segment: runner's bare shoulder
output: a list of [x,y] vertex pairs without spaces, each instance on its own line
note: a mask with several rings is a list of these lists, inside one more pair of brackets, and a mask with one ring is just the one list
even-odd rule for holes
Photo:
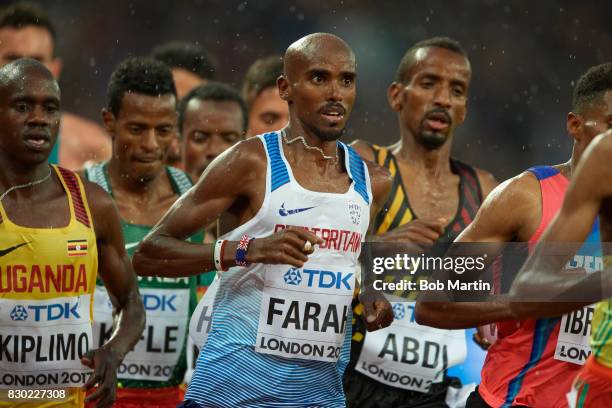
[[370,144],[366,141],[359,139],[357,139],[350,143],[350,145],[359,155],[363,160],[368,161],[374,161],[374,153]]
[[206,169],[198,181],[193,192],[199,199],[207,199],[229,195],[234,196],[251,196],[257,192],[265,189],[267,166],[267,156],[262,141],[257,138],[251,138],[239,142],[215,158]]

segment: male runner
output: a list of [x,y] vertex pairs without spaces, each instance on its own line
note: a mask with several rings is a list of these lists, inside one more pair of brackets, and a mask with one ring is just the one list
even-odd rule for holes
[[[107,131],[113,138],[113,155],[110,161],[86,169],[87,178],[99,185],[113,197],[119,209],[122,230],[128,254],[133,254],[136,246],[174,202],[193,185],[187,174],[177,169],[164,166],[162,160],[175,134],[177,116],[175,90],[170,70],[161,62],[145,58],[131,58],[118,65],[111,77],[108,87],[108,106],[103,111],[103,118]],[[186,369],[186,344],[188,319],[195,305],[195,278],[177,278],[139,277],[138,281],[146,312],[148,324],[137,345],[126,357],[118,372],[119,384],[116,407],[174,407],[183,399],[179,387]],[[103,286],[97,285],[94,318],[94,339],[101,344],[111,332],[113,319],[106,292]]]
[[[177,96],[178,100],[182,99],[187,93],[199,85],[203,85],[214,79],[216,69],[214,58],[204,49],[198,45],[193,43],[176,41],[172,41],[155,46],[151,52],[151,57],[166,64],[171,70],[176,89]],[[170,147],[165,161],[167,165],[183,168],[181,146],[178,134],[177,134]]]
[[[17,3],[3,10],[0,14],[0,67],[16,59],[26,57],[36,59],[45,65],[58,80],[63,65],[61,59],[55,55],[56,30],[48,15],[41,9],[32,5]],[[111,151],[111,143],[109,138],[97,124],[68,112],[61,112],[61,124],[58,140],[50,155],[50,163],[58,163],[64,167],[74,170],[81,169],[88,162],[99,162],[109,158]]]
[[219,155],[239,141],[243,139],[247,126],[248,115],[246,105],[244,101],[237,90],[228,85],[216,82],[212,82],[191,90],[180,102],[178,106],[179,117],[178,122],[179,130],[183,144],[184,164],[186,172],[191,176],[192,180],[197,180],[208,165]]
[[[286,51],[284,74],[278,81],[280,96],[289,103],[290,123],[285,129],[241,142],[224,153],[208,167],[194,189],[177,202],[141,245],[133,260],[139,273],[171,276],[196,274],[217,267],[221,270],[233,266],[228,272],[222,273],[215,299],[212,327],[199,356],[195,372],[186,394],[185,407],[243,407],[343,407],[345,403],[341,380],[350,349],[350,308],[361,241],[366,234],[371,206],[376,207],[390,187],[390,180],[385,170],[373,164],[369,169],[353,150],[337,140],[342,134],[355,98],[355,60],[353,52],[344,41],[334,35],[318,33],[304,37],[291,45]],[[183,238],[220,217],[220,238],[215,245],[201,246],[182,242]],[[388,302],[367,302],[369,329],[385,327],[392,318]]]
[[[566,407],[565,394],[583,361],[578,358],[570,358],[563,353],[569,337],[565,322],[575,317],[565,316],[561,325],[561,318],[517,321],[509,302],[499,299],[493,302],[417,302],[416,317],[420,323],[445,328],[460,328],[497,322],[498,340],[489,350],[482,372],[482,382],[467,402],[470,407],[502,406]],[[612,65],[604,64],[589,69],[578,81],[575,88],[571,112],[567,115],[567,130],[574,140],[572,156],[568,162],[560,165],[535,167],[503,183],[484,203],[473,222],[458,238],[455,242],[480,242],[499,243],[515,241],[535,244],[559,210],[570,179],[586,147],[596,135],[607,129],[612,102],[609,95],[612,88]],[[575,257],[571,265],[593,270],[600,269],[597,254],[583,252]],[[597,223],[591,232],[590,241],[598,241]],[[536,312],[541,306],[533,303],[530,308]],[[489,254],[489,259],[495,258],[495,253]],[[587,333],[583,333],[584,341],[588,339]]]
[[242,94],[247,104],[249,111],[249,126],[247,132],[248,137],[278,130],[287,124],[289,117],[287,103],[280,97],[276,83],[278,77],[282,75],[283,71],[283,62],[280,56],[275,55],[269,57],[256,60],[249,68],[242,83]]
[[[144,326],[144,310],[138,294],[135,276],[123,246],[117,211],[108,195],[96,185],[83,181],[74,172],[46,163],[57,136],[60,117],[60,94],[58,85],[51,72],[40,63],[31,59],[19,59],[0,68],[0,207],[0,316],[2,355],[0,362],[0,406],[83,407],[85,394],[79,387],[88,390],[98,383],[98,388],[86,399],[97,402],[97,407],[110,407],[115,397],[116,370],[123,358],[136,342]],[[93,293],[98,272],[110,295],[118,318],[116,327],[108,341],[94,350],[91,331]],[[14,392],[21,389],[33,391],[24,399],[17,399]],[[87,367],[95,369],[90,377]]]
[[[612,252],[609,245],[612,240],[612,184],[608,181],[612,179],[612,172],[609,164],[612,157],[612,130],[608,130],[594,140],[584,154],[581,164],[577,169],[568,189],[563,205],[558,215],[545,231],[538,246],[527,261],[523,270],[512,287],[512,296],[521,302],[524,293],[533,296],[534,289],[545,295],[575,293],[566,300],[579,300],[582,293],[596,294],[600,298],[608,296],[612,293]],[[574,381],[572,390],[567,397],[571,407],[605,408],[612,405],[612,297],[596,304],[592,322],[591,341],[592,354]],[[562,274],[558,273],[573,255],[574,251],[563,253],[563,249],[568,249],[585,240],[591,231],[589,227],[599,217],[601,238],[603,243],[605,272],[591,274],[591,276]],[[550,303],[538,310],[527,310],[518,303],[511,304],[512,310],[521,318],[544,317],[574,310],[589,302]],[[612,92],[608,90],[604,92],[610,104],[606,112],[608,129],[612,129]],[[551,257],[551,246],[554,253]]]
[[[362,157],[387,168],[394,177],[393,189],[384,206],[375,219],[374,228],[378,240],[385,242],[439,243],[452,241],[473,219],[483,199],[497,184],[490,173],[474,168],[451,157],[452,140],[456,129],[465,119],[471,68],[466,53],[457,41],[445,37],[435,37],[417,43],[409,48],[399,64],[395,81],[389,86],[388,95],[390,107],[397,112],[401,138],[388,148],[357,141],[352,144]],[[351,363],[345,375],[345,389],[349,407],[388,407],[445,406],[445,397],[451,380],[443,375],[445,367],[460,363],[465,357],[465,352],[455,352],[445,366],[441,358],[435,363],[424,364],[427,355],[422,341],[418,354],[420,359],[404,363],[393,361],[393,353],[382,353],[386,358],[382,360],[378,357],[389,345],[389,337],[436,340],[450,349],[465,348],[465,336],[463,332],[450,332],[421,326],[398,319],[386,330],[367,335],[360,320],[354,319]],[[421,383],[400,381],[408,377],[428,379]],[[360,314],[362,308],[356,307],[353,313]],[[388,372],[396,374],[390,381]],[[396,296],[407,296],[399,291]]]

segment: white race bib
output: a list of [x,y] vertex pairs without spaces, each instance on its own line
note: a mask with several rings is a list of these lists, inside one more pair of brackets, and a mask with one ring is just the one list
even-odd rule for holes
[[206,341],[211,327],[213,306],[220,279],[217,275],[200,300],[190,319],[189,328],[189,337],[198,349],[201,349]]
[[591,322],[594,311],[594,306],[588,306],[583,308],[562,316],[557,343],[556,345],[554,358],[558,360],[583,365],[588,357],[591,353],[590,344]]
[[338,266],[320,265],[307,263],[303,268],[295,268],[285,265],[266,265],[258,329],[255,347],[256,352],[286,357],[331,362],[337,362],[344,341],[348,316],[350,315],[353,292],[355,285],[355,268]]
[[[140,339],[132,351],[128,353],[118,369],[117,378],[122,379],[160,381],[165,381],[169,380],[178,362],[186,334],[189,308],[190,292],[189,288],[139,288],[146,314],[146,326]],[[105,288],[97,285],[95,294],[94,313],[94,340],[97,347],[104,343],[112,332],[112,305]]]
[[428,391],[432,383],[441,381],[445,369],[463,362],[467,355],[467,347],[464,330],[445,330],[419,325],[414,320],[414,302],[391,302],[394,313],[394,321],[389,327],[372,332],[366,334],[362,350],[355,369],[359,372],[384,384],[403,389],[424,392]]
[[53,388],[80,387],[86,382],[91,372],[89,368],[80,363],[80,359],[93,345],[90,317],[90,307],[91,295],[87,294],[76,297],[66,297],[43,300],[26,300],[0,299],[0,388]]

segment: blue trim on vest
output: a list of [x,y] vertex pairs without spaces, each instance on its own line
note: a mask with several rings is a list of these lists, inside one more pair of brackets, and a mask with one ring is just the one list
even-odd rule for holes
[[530,357],[517,376],[515,377],[509,382],[508,389],[504,404],[501,408],[508,408],[512,406],[515,398],[519,393],[522,387],[524,379],[529,370],[538,364],[541,360],[544,351],[552,333],[556,325],[560,320],[560,318],[552,318],[548,319],[538,319],[536,322]]
[[345,147],[349,157],[349,170],[355,184],[354,188],[357,193],[361,195],[366,203],[370,205],[370,199],[366,183],[365,171],[366,171],[364,162],[358,154],[352,147],[342,144]]
[[272,192],[289,182],[290,180],[287,168],[281,156],[277,133],[273,132],[264,135],[263,137],[265,141],[270,161],[271,175],[271,190]]
[[528,171],[529,171],[535,175],[537,179],[541,181],[545,179],[556,175],[560,172],[555,168],[551,166],[536,166],[528,169]]

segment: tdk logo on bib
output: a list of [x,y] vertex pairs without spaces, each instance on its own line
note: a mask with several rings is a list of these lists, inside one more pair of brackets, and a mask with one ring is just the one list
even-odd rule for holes
[[[353,273],[347,273],[327,271],[323,270],[305,269],[301,273],[298,268],[291,268],[282,276],[287,285],[300,286],[302,282],[306,282],[309,288],[315,287],[329,289],[331,288],[352,290],[350,283]],[[306,280],[302,280],[302,274],[307,276]]]
[[28,305],[27,309],[21,305],[16,305],[13,309],[10,315],[13,321],[24,321],[33,313],[33,318],[35,322],[44,321],[53,321],[63,319],[80,319],[81,317],[78,311],[79,306],[78,302],[72,305],[67,302],[62,303],[35,305]]
[[394,303],[392,309],[394,314],[394,318],[397,320],[402,320],[405,316],[405,306],[400,303]]
[[290,268],[284,275],[283,277],[285,282],[286,283],[290,285],[300,285],[300,284],[302,280],[300,272],[298,268]]
[[350,281],[354,273],[347,273],[318,270],[304,269],[302,273],[308,275],[308,287],[331,288],[339,289],[343,288],[351,290]]
[[175,306],[176,295],[163,295],[149,294],[145,294],[141,296],[146,311],[176,311],[176,304]]
[[28,315],[27,311],[24,306],[20,305],[16,305],[13,309],[10,314],[10,316],[13,321],[23,321],[27,319]]

